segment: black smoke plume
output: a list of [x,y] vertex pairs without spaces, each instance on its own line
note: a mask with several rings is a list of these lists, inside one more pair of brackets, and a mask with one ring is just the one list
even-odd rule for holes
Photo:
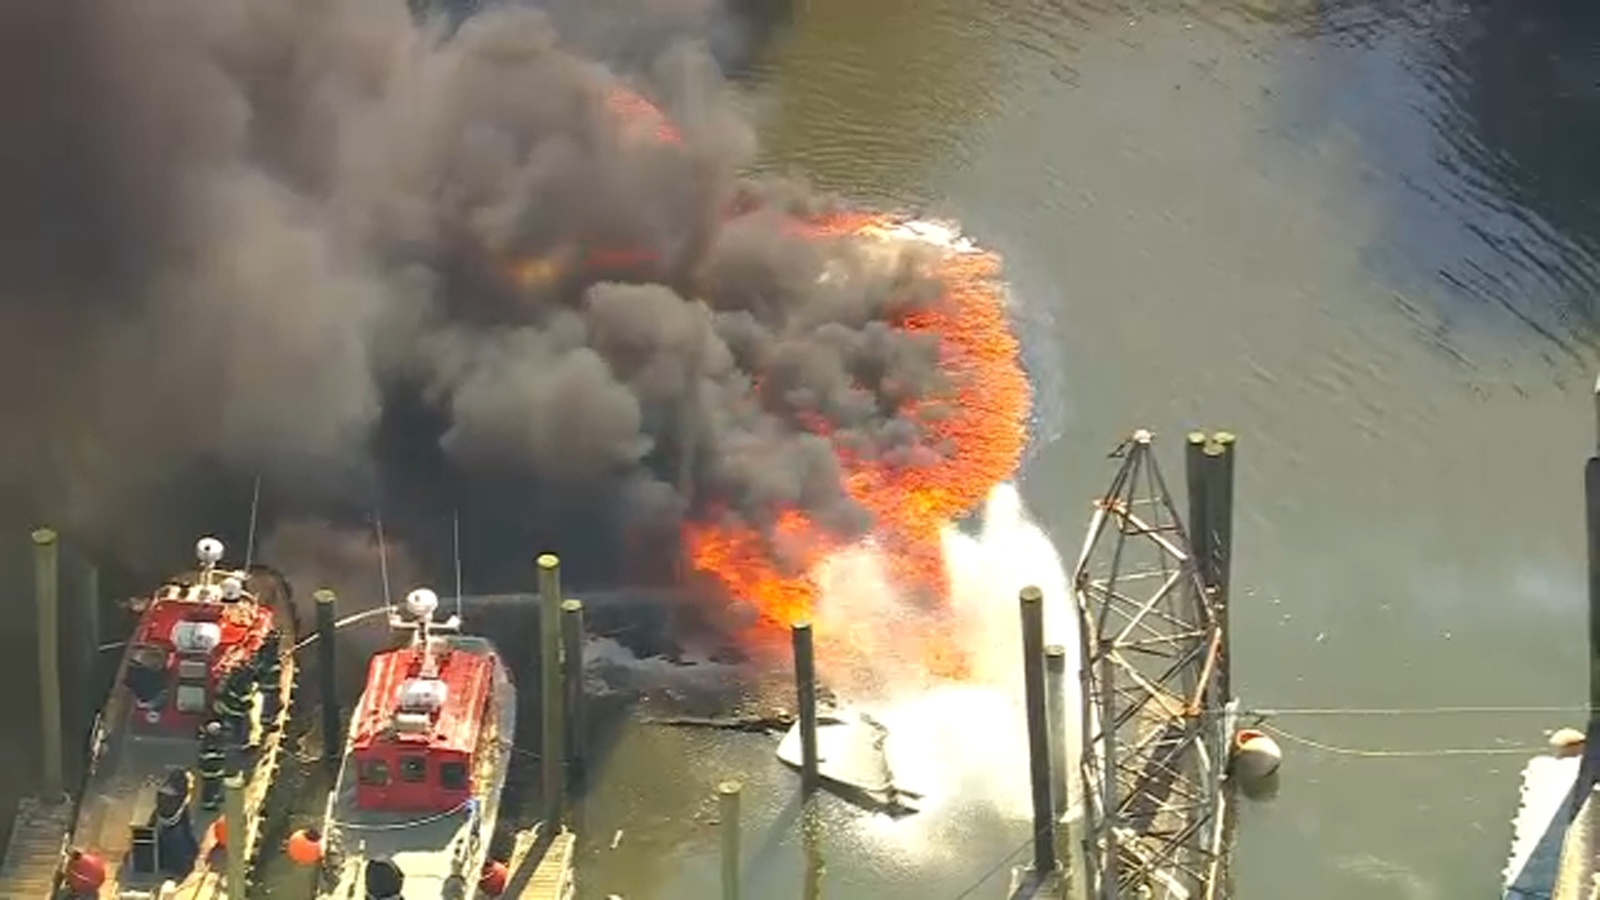
[[[263,533],[307,519],[364,529],[375,510],[426,571],[448,572],[451,515],[458,510],[470,588],[529,588],[531,555],[546,548],[564,554],[571,580],[627,579],[630,559],[669,558],[682,516],[731,516],[760,528],[781,508],[799,505],[845,535],[870,525],[843,492],[830,441],[813,433],[820,418],[861,453],[890,453],[916,439],[918,426],[892,412],[904,391],[937,389],[935,346],[890,324],[938,294],[920,259],[906,252],[886,261],[846,242],[810,240],[789,227],[786,212],[821,207],[803,188],[744,176],[755,143],[690,17],[642,0],[671,24],[652,32],[608,2],[586,19],[577,3],[558,9],[572,42],[535,8],[488,8],[460,22],[418,17],[398,0],[10,0],[0,14],[0,297],[0,482],[17,520],[49,521],[133,567],[181,565],[195,534],[209,530],[242,541],[254,478],[262,479]],[[620,88],[636,91],[664,110],[682,140],[649,140],[610,102]],[[312,543],[297,530],[263,549],[300,557],[309,578],[334,579],[329,558],[284,550]],[[633,250],[628,263],[585,263],[585,251]]]

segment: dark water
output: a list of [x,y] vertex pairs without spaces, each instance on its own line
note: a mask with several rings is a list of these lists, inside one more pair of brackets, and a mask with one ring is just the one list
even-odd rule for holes
[[[1043,0],[796,0],[795,20],[756,63],[749,99],[766,139],[765,163],[864,199],[952,215],[1008,258],[1039,393],[1038,443],[1023,480],[1028,500],[1070,558],[1079,541],[1088,500],[1111,474],[1105,452],[1137,425],[1171,436],[1200,425],[1240,432],[1235,685],[1251,708],[1571,707],[1571,712],[1372,715],[1285,714],[1275,721],[1288,732],[1349,750],[1417,751],[1538,745],[1543,730],[1578,722],[1584,679],[1580,465],[1595,440],[1591,409],[1600,213],[1600,14],[1577,2],[1047,2]],[[977,809],[919,826],[915,842],[876,837],[844,811],[823,809],[811,854],[770,743],[642,727],[622,732],[600,762],[585,810],[584,897],[701,900],[715,890],[717,833],[709,824],[713,785],[730,774],[747,780],[747,897],[808,896],[807,860],[824,859],[820,895],[837,898],[1001,896],[1004,858],[1025,837],[1025,826]],[[1244,808],[1237,850],[1237,896],[1250,898],[1450,900],[1497,891],[1521,755],[1371,756],[1288,743],[1283,792],[1273,803]]]

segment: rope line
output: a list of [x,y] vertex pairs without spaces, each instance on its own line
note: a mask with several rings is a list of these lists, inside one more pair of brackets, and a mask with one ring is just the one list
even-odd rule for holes
[[1338,707],[1276,708],[1260,708],[1240,712],[1241,716],[1277,717],[1294,715],[1309,716],[1406,716],[1429,715],[1502,715],[1533,714],[1582,714],[1587,716],[1588,707],[1579,705],[1567,706],[1454,706],[1403,708],[1342,708]]
[[366,832],[383,832],[413,828],[451,818],[465,809],[473,802],[469,799],[448,810],[411,820],[392,823],[363,823],[343,821],[337,821],[332,824],[347,831]]
[[1029,837],[988,869],[976,880],[954,897],[953,900],[965,900],[1024,852],[1032,846],[1034,838],[1030,833]]
[[1330,754],[1363,758],[1428,758],[1514,755],[1526,756],[1547,753],[1549,748],[1540,746],[1513,746],[1466,748],[1404,749],[1366,748],[1354,748],[1334,745],[1292,733],[1268,723],[1263,723],[1258,727],[1288,741]]
[[[335,621],[334,626],[336,630],[365,620],[387,612],[387,607],[381,606],[347,615]],[[293,650],[297,652],[316,642],[320,635],[317,631],[312,633],[295,643]]]

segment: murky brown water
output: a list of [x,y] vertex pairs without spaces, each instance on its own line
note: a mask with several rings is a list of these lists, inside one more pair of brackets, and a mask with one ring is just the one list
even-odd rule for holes
[[[1199,425],[1241,432],[1234,681],[1249,707],[1578,706],[1583,695],[1580,465],[1594,439],[1590,404],[1596,181],[1581,162],[1598,129],[1593,16],[1538,4],[940,2],[811,0],[760,74],[756,106],[766,114],[767,159],[844,192],[954,215],[1006,256],[1025,310],[1044,409],[1024,491],[1061,546],[1075,551],[1090,497],[1111,474],[1104,454],[1135,425],[1171,436]],[[1505,852],[1521,757],[1376,758],[1291,746],[1282,796],[1244,810],[1237,852],[1237,896],[1427,900],[1492,894]],[[1026,833],[995,824],[950,837],[936,867],[851,848],[843,825],[825,829],[827,897],[956,897]],[[706,796],[720,768],[769,771],[764,749],[705,750],[699,735],[631,735],[614,750],[592,818],[633,830],[667,780],[685,802]],[[1348,716],[1283,715],[1279,726],[1345,749],[1417,750],[1539,744],[1542,729],[1576,722],[1573,714]],[[662,836],[590,854],[592,897],[703,898],[715,878],[713,836],[658,813]],[[756,830],[777,847],[755,865],[761,897],[799,894],[802,856],[794,833]],[[718,764],[660,770],[684,745]],[[1003,874],[973,895],[1000,896]]]
[[[1599,187],[1591,159],[1600,124],[1594,15],[1549,3],[1219,2],[1090,3],[1036,0],[797,0],[797,19],[758,68],[750,103],[763,118],[767,162],[856,196],[953,215],[1006,256],[1024,311],[1041,398],[1040,443],[1026,473],[1025,494],[1063,548],[1076,549],[1089,499],[1111,472],[1104,453],[1132,426],[1171,436],[1199,425],[1240,432],[1235,685],[1250,708],[1572,706],[1572,714],[1284,715],[1276,723],[1293,733],[1350,749],[1417,750],[1538,744],[1542,729],[1576,723],[1584,682],[1580,463],[1595,439],[1590,408]],[[1238,897],[1447,899],[1491,894],[1505,853],[1520,756],[1372,757],[1290,746],[1281,796],[1243,811],[1237,853]],[[804,896],[808,856],[791,798],[792,778],[771,759],[771,742],[662,729],[623,730],[600,763],[585,811],[584,897],[696,900],[712,895],[717,872],[715,832],[707,823],[714,783],[733,774],[746,780],[748,898]],[[982,881],[1025,836],[1026,826],[976,811],[923,825],[925,855],[864,839],[846,811],[824,808],[821,815],[822,896],[837,898],[1001,896],[1005,871]]]

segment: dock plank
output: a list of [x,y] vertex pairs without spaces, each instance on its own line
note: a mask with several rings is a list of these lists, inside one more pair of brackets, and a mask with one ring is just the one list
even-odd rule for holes
[[556,833],[539,853],[538,841],[533,831],[520,834],[511,861],[512,874],[506,895],[517,900],[571,900],[575,893],[573,869],[576,841],[575,835],[571,831],[563,830]]
[[25,798],[19,802],[4,860],[0,864],[0,900],[46,900],[51,894],[57,869],[66,848],[67,836],[73,820],[74,807],[69,798],[63,798],[50,802],[36,798]]

